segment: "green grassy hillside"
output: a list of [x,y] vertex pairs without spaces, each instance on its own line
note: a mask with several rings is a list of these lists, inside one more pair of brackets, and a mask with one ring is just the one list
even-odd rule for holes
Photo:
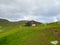
[[[42,24],[38,26],[34,27],[30,27],[22,26],[24,24],[16,22],[15,23],[9,22],[6,23],[6,24],[2,23],[3,25],[0,24],[0,45],[53,45],[49,42],[53,41],[58,40],[59,42],[57,45],[60,45],[60,38],[58,35],[59,33],[60,35],[60,24],[56,23],[44,24]],[[9,25],[6,25],[7,23]],[[0,23],[1,23],[1,22],[0,21]]]

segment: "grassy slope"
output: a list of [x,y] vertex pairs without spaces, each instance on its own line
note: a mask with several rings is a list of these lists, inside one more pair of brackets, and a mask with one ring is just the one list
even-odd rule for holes
[[[56,40],[60,40],[54,35],[52,30],[54,30],[53,27],[55,27],[55,29],[59,31],[58,33],[60,33],[60,29],[60,28],[57,27],[60,27],[60,24],[54,23],[50,23],[52,24],[44,25],[40,25],[37,27],[26,27],[18,25],[14,24],[16,25],[5,26],[5,28],[3,25],[1,29],[0,27],[0,30],[4,30],[0,32],[0,45],[53,45],[49,43],[51,42],[50,41]],[[59,45],[60,45],[60,43],[58,44]]]

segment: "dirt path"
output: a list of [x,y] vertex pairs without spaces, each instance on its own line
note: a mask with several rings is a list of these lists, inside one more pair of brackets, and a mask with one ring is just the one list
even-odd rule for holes
[[58,39],[60,42],[60,34],[57,32],[53,32],[54,34]]
[[60,42],[60,32],[59,34],[60,30],[59,32],[60,27],[55,28],[57,27],[53,27],[49,30],[51,30],[52,33],[53,31],[53,33],[58,39]]

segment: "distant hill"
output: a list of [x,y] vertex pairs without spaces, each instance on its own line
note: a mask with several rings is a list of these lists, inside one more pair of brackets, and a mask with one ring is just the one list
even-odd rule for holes
[[0,19],[0,22],[10,22],[8,20],[4,19]]
[[17,25],[23,25],[28,22],[32,22],[32,21],[37,23],[41,23],[33,20],[29,21],[30,20],[23,20],[15,22],[11,22],[5,19],[0,19],[0,25],[11,25],[9,24],[14,25],[12,24]]
[[10,22],[8,20],[4,19],[0,19],[0,25],[6,25]]

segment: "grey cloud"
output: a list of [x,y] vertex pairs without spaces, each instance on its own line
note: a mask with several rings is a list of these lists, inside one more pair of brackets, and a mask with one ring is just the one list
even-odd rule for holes
[[[60,2],[59,4],[60,1],[58,0],[0,0],[0,17],[5,18],[11,20],[19,20],[24,19],[22,20],[27,19],[38,20],[39,21],[48,22],[55,21],[55,18],[54,17],[58,18],[57,14],[58,16],[60,13]],[[57,2],[58,2],[58,3],[57,4]],[[52,18],[51,19],[51,17],[52,17]]]

